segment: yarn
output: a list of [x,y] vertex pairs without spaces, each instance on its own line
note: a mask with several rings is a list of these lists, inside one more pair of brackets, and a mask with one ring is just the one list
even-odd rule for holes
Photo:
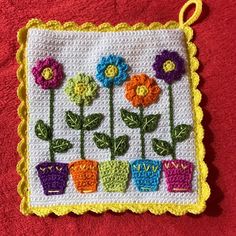
[[108,161],[99,163],[99,172],[103,186],[105,192],[125,192],[126,188],[127,188],[127,184],[129,172],[129,162],[125,161],[111,160],[112,161]]
[[35,82],[43,89],[54,89],[59,87],[64,77],[63,72],[62,65],[55,60],[54,58],[50,57],[45,57],[47,58],[41,60],[37,60],[36,65],[32,68],[32,72],[35,78]]
[[138,75],[133,75],[130,80],[126,83],[125,87],[126,91],[125,96],[132,104],[135,107],[140,107],[138,106],[146,107],[156,102],[157,102],[161,90],[157,84],[156,80],[152,78],[150,78],[145,74],[142,74]]
[[[104,36],[116,41],[112,43],[113,50],[116,51],[120,41],[123,47],[130,44],[134,45],[132,49],[135,55],[142,55],[142,60],[135,58],[132,61],[132,57],[125,53],[130,51],[126,48],[122,49],[122,56],[126,59],[133,71],[132,73],[137,73],[137,67],[142,71],[149,70],[146,63],[151,61],[145,57],[146,55],[153,60],[150,56],[150,52],[135,52],[136,48],[155,48],[155,51],[160,51],[157,46],[151,47],[143,45],[144,41],[140,42],[137,40],[145,38],[146,42],[153,44],[156,42],[166,42],[165,48],[173,50],[174,49],[169,47],[169,42],[175,42],[173,47],[177,48],[184,58],[190,58],[190,73],[191,79],[195,81],[189,91],[188,88],[188,79],[184,82],[180,81],[182,91],[178,96],[174,95],[175,101],[174,106],[181,110],[175,113],[180,120],[191,121],[187,124],[194,124],[194,130],[196,137],[197,149],[193,144],[194,138],[191,134],[189,138],[183,142],[183,147],[187,148],[191,151],[185,151],[177,150],[177,154],[182,151],[182,158],[193,161],[198,160],[198,168],[194,169],[196,176],[200,176],[203,178],[193,179],[194,191],[190,193],[186,193],[179,198],[172,197],[174,193],[170,194],[161,187],[156,191],[151,194],[147,193],[135,192],[130,183],[125,193],[121,195],[116,195],[119,193],[106,192],[101,199],[94,193],[94,197],[87,197],[84,193],[82,198],[79,193],[75,194],[74,190],[69,187],[60,200],[55,200],[52,195],[49,199],[45,195],[43,198],[38,188],[31,188],[30,203],[30,208],[22,208],[25,213],[34,212],[41,215],[45,215],[52,211],[58,214],[64,214],[73,208],[67,206],[73,206],[74,211],[79,214],[91,209],[89,205],[95,201],[93,208],[95,212],[101,212],[107,209],[121,210],[130,209],[136,212],[142,212],[148,209],[157,215],[168,210],[175,214],[183,214],[188,211],[198,213],[203,210],[203,203],[209,195],[209,190],[207,184],[205,183],[206,173],[201,153],[202,148],[201,144],[202,136],[202,132],[196,132],[197,129],[201,129],[200,121],[194,119],[199,110],[198,103],[191,104],[191,97],[187,95],[197,96],[195,71],[197,67],[194,64],[194,50],[189,41],[192,37],[191,30],[185,26],[174,23],[170,23],[162,28],[168,28],[168,32],[159,28],[161,26],[154,24],[148,28],[145,26],[139,26],[131,27],[124,24],[121,26],[127,29],[149,29],[148,31],[123,31],[120,35],[113,32],[110,38],[108,33]],[[35,51],[35,45],[37,41],[33,42],[34,34],[37,35],[38,40],[41,39],[45,40],[45,45],[48,44],[47,40],[59,40],[52,34],[56,33],[61,34],[61,31],[48,31],[48,37],[43,30],[33,29],[27,37],[27,44],[32,45],[26,49],[30,52],[34,51],[34,54],[27,53],[28,61],[28,68],[32,68],[32,64],[35,60],[33,55],[38,55]],[[118,137],[124,135],[125,125],[121,119],[119,112],[121,108],[129,109],[130,107],[125,103],[120,105],[121,100],[119,95],[123,94],[122,88],[115,87],[114,96],[114,136]],[[94,106],[98,112],[103,114],[105,119],[97,133],[109,131],[109,127],[107,127],[109,113],[105,110],[106,106],[102,106],[103,102],[109,100],[105,90],[106,89],[102,89],[99,101],[95,102]],[[129,160],[134,160],[137,156],[139,145],[133,145],[139,143],[138,139],[133,138],[138,135],[134,129],[127,130],[130,140],[130,148],[122,158]],[[86,148],[89,157],[95,158],[100,161],[104,158],[109,158],[105,149],[97,149],[91,141],[93,136],[89,136],[90,143]],[[62,42],[68,42],[73,45],[75,35],[81,32],[70,32],[70,29],[77,30],[80,28],[73,23],[67,25],[67,31],[63,33],[63,37],[68,37],[69,41],[65,40]],[[157,107],[161,108],[166,107],[165,102],[166,98],[165,87],[161,82],[159,87],[163,88],[163,92],[161,100],[157,106],[153,105],[147,108],[147,116],[154,111]],[[163,114],[157,132],[164,140],[168,131],[164,131],[166,127],[166,113]],[[80,65],[83,71],[93,74],[94,68],[96,64],[96,60],[89,62],[76,63]],[[76,64],[68,59],[62,62],[67,64],[66,75],[72,75],[76,73],[77,69],[69,65]],[[29,121],[39,120],[35,114],[34,105],[33,101],[29,98],[31,119]],[[61,124],[60,118],[56,116],[57,121],[54,123],[66,137],[70,137]],[[62,103],[62,107],[54,109],[56,113],[68,110],[73,110],[68,103]],[[70,154],[64,154],[59,157],[64,161],[68,161],[78,149],[71,149]],[[29,169],[30,186],[37,186],[38,181],[34,176],[33,172]],[[32,136],[30,136],[29,143],[30,150],[29,154],[30,160],[34,156],[35,150],[32,144]],[[154,158],[160,159],[161,157],[154,157],[154,153],[152,152],[150,142],[146,142],[148,155]],[[63,96],[60,91],[56,91],[55,100],[57,104],[62,102]],[[64,26],[54,22],[49,29],[64,29]],[[75,39],[76,42],[89,42],[85,33],[83,33],[83,39]],[[102,28],[86,25],[86,30],[97,30]],[[96,36],[97,32],[90,33],[89,38],[96,40]],[[102,26],[113,31],[119,27],[112,27],[108,25]],[[28,92],[28,97],[35,93],[31,86]],[[71,58],[78,53],[74,48],[70,55]],[[64,56],[60,54],[60,50],[56,50],[58,57],[63,58]],[[22,202],[27,203],[28,195],[25,195]],[[42,24],[35,21],[34,27],[42,26]],[[93,52],[99,52],[99,56],[95,53],[97,58],[102,55],[99,50],[95,51],[93,47]],[[44,112],[41,112],[41,120],[45,121]],[[128,43],[121,42],[123,34]],[[70,204],[65,197],[70,194]],[[179,101],[186,108],[182,111]],[[201,186],[200,193],[198,197],[198,188],[195,186]],[[108,199],[109,204],[103,202],[103,199]],[[18,188],[21,189],[27,187],[28,183],[23,186]],[[103,193],[102,189],[98,189],[98,194]],[[91,113],[92,106],[86,112]],[[120,202],[121,196],[125,202]],[[187,56],[185,45],[188,47]],[[76,138],[75,132],[71,137]],[[156,32],[150,29],[159,29]],[[157,34],[162,35],[161,40]],[[108,42],[103,44],[109,46]],[[76,56],[77,59],[84,58]],[[185,43],[185,36],[188,41]],[[45,24],[45,28],[50,26]],[[184,27],[180,31],[179,27]],[[42,105],[45,100],[41,100]],[[21,170],[22,176],[25,174]],[[144,63],[140,66],[139,62]],[[46,107],[39,105],[37,107]],[[196,158],[194,152],[197,152]],[[43,111],[41,108],[38,112]],[[149,135],[154,136],[151,132]],[[63,47],[67,47],[66,43]],[[136,47],[137,43],[140,47]],[[44,205],[44,209],[40,206]],[[179,114],[183,115],[178,117]],[[41,38],[40,34],[43,34]],[[148,73],[151,73],[151,69]]]
[[161,167],[161,162],[157,160],[151,160],[145,159],[147,160],[136,160],[132,162],[131,163],[131,168],[133,181],[137,188],[140,192],[144,192],[157,191],[159,186],[160,181]]
[[191,192],[192,190],[192,186],[191,186],[193,170],[193,165],[191,162],[184,160],[178,159],[180,160],[167,161],[163,161],[163,165],[164,173],[166,178],[166,182],[168,187],[168,191],[171,192]]
[[79,160],[69,164],[69,169],[73,179],[74,184],[77,190],[82,193],[87,193],[96,192],[97,188],[98,170],[98,164],[96,161],[88,160]]
[[36,167],[40,181],[43,187],[44,194],[47,195],[55,195],[64,194],[66,187],[69,173],[67,164],[62,163],[58,163],[45,162],[38,164]]

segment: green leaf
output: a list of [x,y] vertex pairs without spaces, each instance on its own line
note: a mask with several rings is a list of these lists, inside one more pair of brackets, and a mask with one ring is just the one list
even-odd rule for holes
[[81,122],[81,117],[77,114],[74,113],[70,111],[67,111],[66,114],[66,122],[69,127],[73,129],[80,130],[81,128],[82,120]]
[[163,156],[170,155],[172,152],[172,147],[170,143],[166,141],[156,139],[152,139],[152,146],[154,151],[159,155]]
[[130,112],[124,109],[121,109],[121,117],[125,124],[130,128],[139,128],[141,124],[140,120],[139,115],[133,112]]
[[129,147],[129,143],[128,139],[129,139],[127,135],[123,135],[125,136],[120,136],[114,140],[114,154],[115,156],[119,156],[124,155],[127,151]]
[[84,124],[84,129],[89,130],[93,130],[99,127],[103,118],[103,115],[100,113],[94,113],[96,114],[87,115],[89,116],[85,117]]
[[53,141],[52,139],[51,148],[54,151],[52,152],[63,153],[67,151],[71,148],[72,148],[72,144],[67,140],[63,139],[54,139]]
[[146,134],[148,132],[152,132],[157,129],[159,118],[160,120],[160,114],[155,114],[157,115],[148,115],[144,117],[143,122],[143,130]]
[[177,142],[181,142],[187,139],[188,138],[189,138],[191,130],[192,130],[192,127],[190,125],[182,124],[177,126],[176,126],[173,131],[173,135],[172,133],[173,139]]
[[38,120],[35,126],[35,133],[37,137],[43,140],[47,140],[46,141],[50,140],[51,136],[51,132],[50,127],[41,120]]
[[110,138],[107,134],[103,133],[96,133],[98,132],[94,133],[93,140],[98,148],[103,149],[105,149],[111,147],[111,142]]

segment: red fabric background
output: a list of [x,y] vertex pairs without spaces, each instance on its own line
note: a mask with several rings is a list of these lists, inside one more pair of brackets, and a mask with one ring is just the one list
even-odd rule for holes
[[50,19],[55,19],[63,22],[68,21],[74,21],[81,23],[89,21],[98,24],[105,22],[116,24],[120,22],[127,22],[131,24],[139,22],[149,23],[155,21],[165,22],[172,19],[177,21],[179,10],[185,1],[166,0],[103,0],[99,1],[89,0],[70,0],[66,1],[60,0],[0,0],[0,114],[0,156],[1,160],[0,175],[0,235],[62,235],[66,233],[70,235],[180,235],[236,235],[235,185],[236,151],[235,115],[236,101],[235,45],[236,23],[235,13],[236,9],[236,0],[211,0],[205,1],[203,13],[198,23],[193,27],[196,33],[195,42],[199,49],[199,57],[201,64],[199,71],[201,78],[200,88],[203,94],[202,106],[205,113],[204,120],[205,133],[206,161],[209,167],[209,175],[208,179],[212,192],[206,211],[200,216],[187,215],[182,217],[175,217],[169,214],[158,216],[148,213],[137,215],[130,212],[119,214],[109,212],[99,215],[88,213],[82,216],[72,214],[62,217],[51,216],[44,218],[33,216],[25,217],[19,211],[20,198],[17,193],[16,187],[20,179],[15,170],[19,157],[16,151],[16,147],[19,140],[16,132],[19,121],[16,110],[19,104],[16,94],[18,83],[15,73],[17,69],[15,54],[18,47],[16,40],[16,33],[19,28],[23,27],[30,18],[36,17],[46,21]]

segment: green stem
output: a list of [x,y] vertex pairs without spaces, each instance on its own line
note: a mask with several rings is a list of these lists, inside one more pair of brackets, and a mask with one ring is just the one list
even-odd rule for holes
[[81,104],[80,107],[80,115],[82,123],[81,125],[80,138],[80,157],[81,159],[85,159],[84,143],[84,126],[83,128],[84,124],[83,126],[84,118],[84,104]]
[[114,114],[113,97],[113,92],[114,86],[112,85],[109,90],[109,104],[110,120],[110,130],[111,146],[110,150],[111,154],[111,160],[114,160],[115,159],[114,148]]
[[53,133],[53,123],[54,107],[54,98],[55,96],[54,89],[50,89],[50,103],[49,120],[49,124],[51,132],[51,137],[49,141],[49,146],[50,156],[50,160],[51,162],[55,162],[55,154],[52,149],[52,145]]
[[141,148],[141,158],[144,159],[146,158],[145,153],[145,136],[144,136],[145,134],[143,128],[143,124],[142,126],[143,122],[144,114],[144,109],[141,105],[140,110],[140,119],[142,123],[141,122],[140,132]]
[[170,83],[168,87],[169,97],[169,114],[170,130],[172,142],[172,154],[171,154],[173,159],[176,159],[176,143],[173,137],[174,129],[174,114],[173,99],[172,86]]

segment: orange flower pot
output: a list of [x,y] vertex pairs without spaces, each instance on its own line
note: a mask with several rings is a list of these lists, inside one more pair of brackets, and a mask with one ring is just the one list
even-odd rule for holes
[[84,193],[96,192],[97,190],[98,169],[98,162],[90,160],[79,160],[73,162],[69,164],[69,170],[72,176],[73,181],[76,188],[79,192]]

